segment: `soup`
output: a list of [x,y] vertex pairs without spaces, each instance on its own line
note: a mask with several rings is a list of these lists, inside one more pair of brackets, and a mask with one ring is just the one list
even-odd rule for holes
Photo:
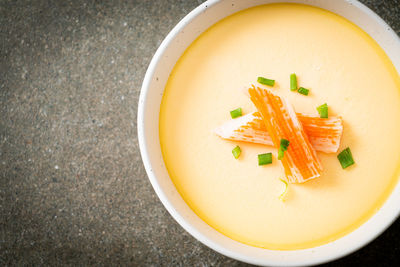
[[[372,38],[352,23],[333,13],[310,6],[294,4],[272,4],[251,8],[232,15],[220,21],[199,36],[188,48],[176,64],[167,83],[161,105],[159,130],[160,142],[165,164],[172,180],[184,200],[199,217],[216,230],[237,241],[257,247],[279,250],[291,250],[309,248],[325,244],[341,237],[354,230],[371,217],[383,204],[398,181],[400,161],[400,78],[387,56]],[[279,197],[285,186],[280,180],[285,178],[283,168],[276,158],[277,150],[269,146],[222,140],[212,130],[230,119],[229,111],[241,107],[244,114],[256,111],[249,98],[238,89],[250,83],[256,84],[258,75],[273,78],[276,82],[269,90],[288,99],[296,111],[317,116],[316,107],[324,103],[329,104],[329,114],[343,117],[343,132],[339,152],[349,146],[357,164],[343,170],[335,153],[317,153],[324,169],[321,176],[301,184],[290,184],[283,202]],[[310,89],[310,94],[306,96],[290,91],[290,73],[296,73],[299,84]],[[274,156],[273,163],[265,166],[257,166],[257,154],[272,152]],[[233,157],[231,151],[237,144],[243,152],[238,160]]]

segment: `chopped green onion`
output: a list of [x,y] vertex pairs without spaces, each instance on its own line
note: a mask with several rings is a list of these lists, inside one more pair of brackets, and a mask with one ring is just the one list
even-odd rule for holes
[[297,80],[296,73],[295,75],[294,73],[290,75],[290,89],[293,91],[297,90]]
[[258,157],[258,164],[259,166],[264,165],[271,164],[272,162],[272,153],[266,153],[264,154],[259,154]]
[[280,160],[284,157],[284,153],[288,148],[290,142],[289,141],[285,139],[281,139],[280,144],[280,146],[278,152],[278,160]]
[[280,147],[281,146],[285,148],[286,151],[290,143],[287,139],[281,139],[280,143]]
[[288,189],[288,185],[287,181],[286,181],[282,179],[279,179],[285,184],[285,188],[284,190],[279,197],[279,198],[281,201],[285,201],[284,198],[286,194]]
[[258,77],[257,81],[261,84],[267,85],[269,86],[273,86],[275,82],[275,80],[268,79],[263,77]]
[[280,147],[278,151],[278,160],[281,160],[284,156],[284,150]]
[[328,118],[328,106],[326,103],[322,105],[317,107],[317,110],[320,115],[320,118]]
[[232,151],[232,153],[236,160],[237,159],[238,159],[241,153],[241,150],[239,146],[236,146]]
[[305,87],[300,87],[298,90],[299,93],[307,96],[309,93],[309,89],[303,88]]
[[339,153],[337,157],[343,169],[344,169],[354,164],[355,163],[353,158],[352,155],[351,151],[349,147],[343,150],[343,151]]
[[236,118],[242,116],[242,110],[241,108],[237,108],[237,109],[230,111],[230,114],[232,118]]

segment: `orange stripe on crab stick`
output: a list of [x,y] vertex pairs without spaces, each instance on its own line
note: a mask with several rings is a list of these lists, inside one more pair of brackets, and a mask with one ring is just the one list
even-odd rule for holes
[[266,145],[273,146],[272,140],[267,131],[263,121],[261,117],[258,112],[254,112],[228,121],[215,129],[214,132],[219,136],[224,139],[235,141],[241,141],[260,144]]
[[[297,116],[313,148],[317,151],[328,153],[336,153],[338,150],[343,130],[343,126],[341,117],[335,116],[330,116],[328,119],[297,113]],[[269,135],[261,116],[258,112],[253,112],[238,118],[230,120],[215,129],[215,133],[224,139],[235,141],[240,141],[273,146],[272,138]]]
[[301,125],[292,107],[283,99],[273,94],[269,90],[252,87],[247,90],[251,100],[259,112],[275,147],[279,148],[281,139],[285,139],[289,140],[290,144],[281,161],[284,167],[287,178],[290,183],[302,183],[310,179],[319,177],[322,170],[322,166]]
[[310,142],[315,150],[327,153],[335,153],[338,151],[343,131],[343,122],[341,116],[331,116],[328,118],[323,118],[297,113],[297,116],[302,125],[304,130],[307,135]]

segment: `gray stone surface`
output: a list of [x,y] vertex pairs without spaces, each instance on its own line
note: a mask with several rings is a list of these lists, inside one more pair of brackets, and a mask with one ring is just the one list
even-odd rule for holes
[[[202,1],[26,1],[0,0],[0,265],[125,265],[244,266],[209,249],[197,241],[182,229],[165,210],[155,194],[147,178],[139,153],[136,130],[137,103],[142,79],[152,56],[161,41],[178,21]],[[335,266],[354,264],[390,265],[399,261],[400,249],[400,223],[398,219],[383,235],[362,250],[328,265]],[[400,29],[400,1],[363,1],[386,20],[399,35]]]

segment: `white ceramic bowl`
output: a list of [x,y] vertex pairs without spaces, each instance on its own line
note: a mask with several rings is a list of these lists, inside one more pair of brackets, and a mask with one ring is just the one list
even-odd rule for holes
[[319,0],[287,0],[283,1],[269,0],[210,0],[200,5],[179,22],[163,41],[154,56],[149,66],[144,79],[139,100],[138,117],[138,137],[142,158],[149,178],[158,196],[168,211],[183,228],[205,245],[229,257],[248,263],[260,265],[291,266],[312,265],[327,262],[341,257],[353,252],[370,242],[385,230],[400,214],[400,182],[396,187],[393,192],[379,211],[365,223],[353,232],[331,243],[309,249],[290,251],[280,251],[257,248],[237,242],[221,234],[202,221],[187,205],[178,193],[169,176],[162,157],[159,140],[159,117],[160,105],[165,85],[173,67],[186,48],[203,32],[218,21],[234,13],[247,8],[263,4],[278,2],[290,2],[306,4],[323,8],[345,17],[360,27],[376,40],[392,61],[396,69],[400,74],[400,39],[384,21],[364,5],[356,1],[337,0],[333,1]]

